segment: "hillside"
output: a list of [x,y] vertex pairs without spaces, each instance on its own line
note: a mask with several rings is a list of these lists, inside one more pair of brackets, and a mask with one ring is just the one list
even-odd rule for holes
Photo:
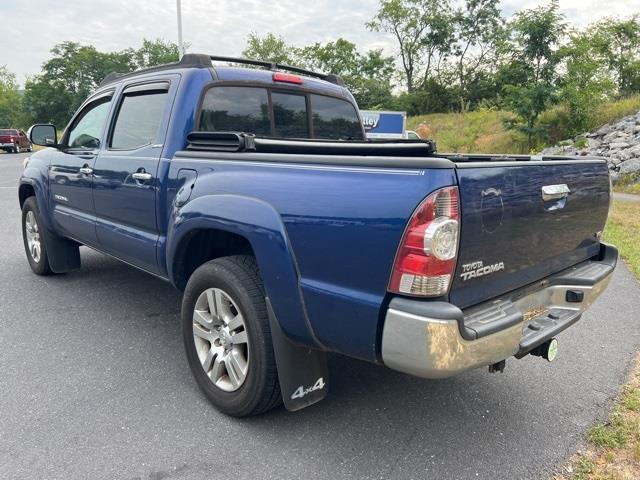
[[502,122],[509,117],[510,113],[504,111],[485,109],[481,110],[463,113],[439,113],[407,118],[407,129],[414,130],[423,138],[435,139],[439,151],[444,152],[521,153],[526,149],[522,141],[516,133],[506,130]]
[[[477,111],[461,113],[432,114],[407,118],[407,129],[416,130],[424,138],[434,139],[437,143],[439,151],[444,152],[515,153],[528,153],[526,143],[521,135],[505,128],[503,121],[511,116],[509,112],[491,109],[482,109]],[[617,121],[640,110],[640,94],[624,99],[605,103],[593,114],[589,130],[594,131],[603,125]],[[546,132],[543,138],[538,139],[536,152],[550,145],[554,145],[571,136],[566,127],[567,113],[560,106],[542,114],[540,121]]]

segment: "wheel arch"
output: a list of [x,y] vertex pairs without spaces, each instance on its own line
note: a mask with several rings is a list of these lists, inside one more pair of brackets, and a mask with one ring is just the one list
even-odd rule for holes
[[18,197],[20,209],[22,209],[27,198],[34,196],[41,214],[41,221],[47,229],[54,231],[50,215],[49,206],[47,200],[48,189],[47,185],[43,183],[36,169],[32,168],[28,168],[21,175],[18,191]]
[[[287,236],[285,226],[276,210],[266,202],[255,198],[229,194],[203,195],[178,208],[174,208],[168,228],[166,252],[169,278],[178,289],[184,289],[189,276],[202,263],[221,256],[243,253],[250,253],[255,257],[266,292],[282,330],[290,339],[307,346],[321,348],[307,317],[299,286],[299,275],[295,257]],[[216,256],[207,259],[198,248]]]
[[21,183],[18,191],[19,203],[21,210],[26,200],[26,199],[32,196],[36,196],[35,189],[31,183]]
[[250,255],[255,257],[255,253],[248,239],[244,236],[217,228],[195,228],[190,230],[184,235],[176,246],[173,254],[172,267],[172,281],[179,290],[184,291],[189,278],[198,267],[207,262],[224,256],[244,254]]

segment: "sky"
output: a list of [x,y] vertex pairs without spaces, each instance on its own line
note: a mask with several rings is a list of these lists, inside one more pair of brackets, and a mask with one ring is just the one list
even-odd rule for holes
[[[0,65],[4,65],[17,76],[18,81],[22,86],[28,76],[39,73],[41,65],[49,58],[49,51],[57,42],[70,41],[91,44],[101,51],[121,50],[128,47],[139,48],[144,38],[177,41],[176,0],[0,0]],[[225,55],[239,55],[243,49],[247,35],[252,32],[263,34],[270,32],[280,35],[289,43],[300,45],[330,41],[343,36],[363,49],[382,48],[390,55],[397,53],[392,36],[368,31],[365,25],[376,12],[378,0],[316,0],[312,1],[288,0],[182,0],[183,36],[190,52]],[[560,8],[572,25],[583,26],[606,16],[627,17],[640,11],[640,0],[560,0]],[[539,0],[503,0],[501,4],[505,16],[510,16],[516,11],[547,3]]]

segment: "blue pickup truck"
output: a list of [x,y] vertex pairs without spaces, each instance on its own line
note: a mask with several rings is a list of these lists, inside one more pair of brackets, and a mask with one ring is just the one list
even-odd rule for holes
[[[617,261],[617,249],[600,242],[612,195],[607,166],[603,159],[438,153],[432,142],[417,140],[367,142],[355,101],[339,77],[266,62],[187,54],[177,63],[122,75],[110,74],[74,115],[59,141],[54,125],[36,124],[28,132],[32,143],[46,147],[27,159],[18,185],[25,251],[31,268],[37,275],[59,274],[81,267],[80,246],[88,246],[169,282],[184,293],[182,307],[183,336],[188,362],[199,387],[216,407],[232,416],[256,415],[282,403],[292,411],[322,400],[328,391],[327,352],[336,352],[424,378],[442,378],[480,366],[502,372],[506,359],[533,354],[553,361],[558,333],[573,324],[606,287]],[[231,67],[233,61],[249,65]]]

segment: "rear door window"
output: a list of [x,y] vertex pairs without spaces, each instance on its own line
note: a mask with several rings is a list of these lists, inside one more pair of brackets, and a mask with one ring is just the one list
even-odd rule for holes
[[269,105],[267,89],[262,88],[254,88],[229,86],[211,88],[206,92],[203,102],[199,122],[199,130],[204,131],[224,131],[247,132],[253,133],[259,136],[271,136],[271,126],[269,114]]
[[274,123],[275,129],[274,136],[282,138],[309,138],[308,120],[306,102],[306,97],[303,95],[292,94],[279,92],[272,92],[272,99]]
[[346,101],[331,97],[313,94],[310,95],[312,112],[313,130],[313,137],[321,139],[363,140],[363,134],[359,118],[353,105]]
[[124,93],[117,116],[112,135],[110,148],[114,149],[129,150],[136,149],[152,143],[156,138],[163,114],[168,94],[166,90],[154,90]]

